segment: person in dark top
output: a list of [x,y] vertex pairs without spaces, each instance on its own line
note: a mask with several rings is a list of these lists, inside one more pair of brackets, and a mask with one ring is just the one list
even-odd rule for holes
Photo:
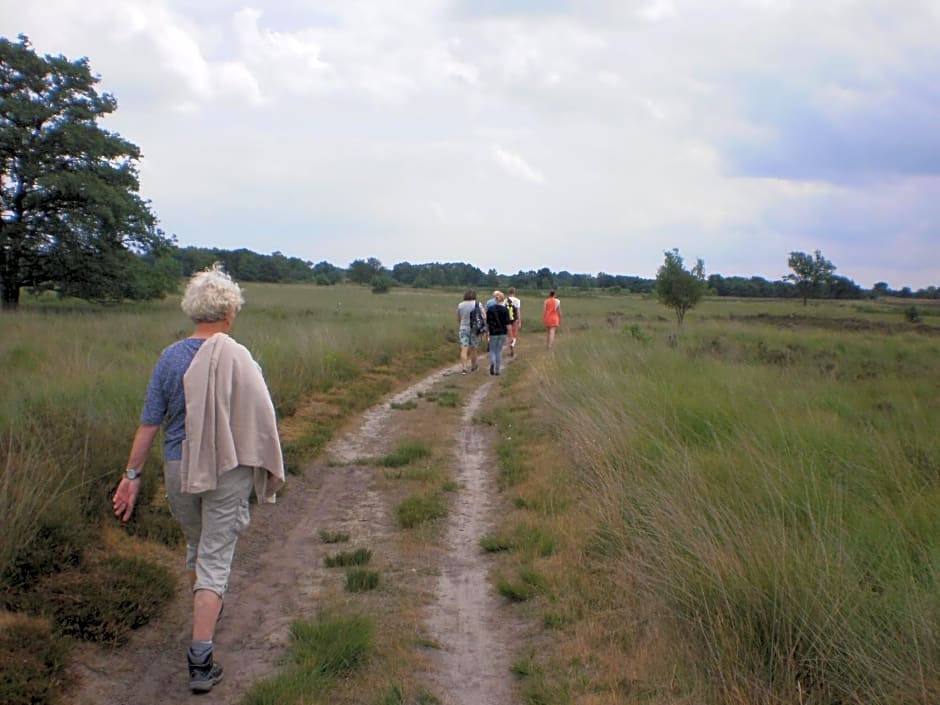
[[495,291],[492,298],[487,304],[486,319],[489,336],[490,375],[499,375],[501,371],[502,352],[507,336],[510,324],[509,312],[505,304],[505,295],[499,291]]

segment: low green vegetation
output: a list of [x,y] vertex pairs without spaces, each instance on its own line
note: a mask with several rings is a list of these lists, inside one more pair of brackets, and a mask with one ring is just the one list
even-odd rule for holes
[[331,544],[336,543],[341,543],[349,541],[350,535],[348,532],[320,530],[319,535],[323,543]]
[[430,457],[432,454],[432,450],[429,444],[419,439],[409,439],[400,443],[393,452],[382,458],[381,463],[384,467],[396,468],[412,464],[418,460]]
[[288,651],[286,668],[277,676],[256,682],[242,701],[242,705],[297,705],[329,702],[328,691],[342,679],[348,677],[361,667],[372,652],[374,627],[372,620],[363,616],[334,616],[320,613],[314,622],[296,620],[291,627],[291,644]]
[[362,569],[351,569],[346,572],[346,590],[353,593],[370,591],[378,587],[380,579],[379,572]]
[[396,509],[396,515],[400,526],[407,529],[416,527],[447,515],[447,504],[438,496],[412,495],[401,502]]
[[372,552],[370,549],[360,548],[354,551],[348,552],[342,552],[324,557],[324,565],[327,567],[339,567],[365,565],[371,560]]

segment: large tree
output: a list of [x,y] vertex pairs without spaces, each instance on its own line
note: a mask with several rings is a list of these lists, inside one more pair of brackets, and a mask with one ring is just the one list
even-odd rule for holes
[[159,262],[171,243],[158,228],[148,203],[140,197],[137,165],[141,155],[138,146],[98,126],[98,120],[115,111],[117,104],[113,96],[95,91],[98,81],[85,58],[70,61],[63,56],[38,56],[22,34],[16,43],[0,36],[0,300],[4,309],[17,307],[22,287],[99,301],[159,297],[175,285],[171,270]]
[[783,278],[793,282],[803,300],[804,307],[808,298],[817,296],[822,285],[829,282],[836,267],[822,255],[820,250],[816,250],[814,255],[796,251],[790,253],[788,260],[788,265],[792,271]]
[[664,263],[658,270],[656,280],[656,293],[660,302],[674,310],[677,320],[677,328],[681,328],[685,315],[700,299],[707,288],[704,261],[699,259],[691,270],[685,270],[683,260],[677,248],[666,252]]

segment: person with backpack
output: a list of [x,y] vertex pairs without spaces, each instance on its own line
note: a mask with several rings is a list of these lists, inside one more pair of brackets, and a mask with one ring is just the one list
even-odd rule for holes
[[461,373],[465,374],[478,368],[477,359],[479,343],[486,331],[485,314],[481,305],[477,300],[476,290],[470,289],[465,292],[462,302],[458,303],[457,310],[458,336],[460,347],[460,353]]
[[513,286],[508,289],[507,303],[507,307],[510,313],[511,323],[508,334],[509,350],[509,356],[514,357],[516,344],[518,335],[521,325],[521,301],[516,295],[516,290]]
[[502,350],[505,343],[510,323],[509,313],[507,308],[505,295],[499,291],[495,291],[491,300],[487,303],[486,314],[486,321],[489,334],[490,375],[499,375],[501,371]]

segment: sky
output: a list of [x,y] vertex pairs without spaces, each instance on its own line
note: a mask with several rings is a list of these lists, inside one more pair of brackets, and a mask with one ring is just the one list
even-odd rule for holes
[[654,277],[666,250],[677,248],[689,264],[702,257],[708,274],[782,277],[791,251],[822,251],[842,275],[865,287],[884,280],[894,289],[940,284],[940,0],[265,0],[0,0],[0,36],[28,35],[38,53],[88,58],[102,91],[115,95],[119,108],[101,124],[141,147],[141,193],[177,244],[272,252],[345,267],[354,259],[378,258],[388,268],[399,262],[463,262],[505,274],[541,269]]

